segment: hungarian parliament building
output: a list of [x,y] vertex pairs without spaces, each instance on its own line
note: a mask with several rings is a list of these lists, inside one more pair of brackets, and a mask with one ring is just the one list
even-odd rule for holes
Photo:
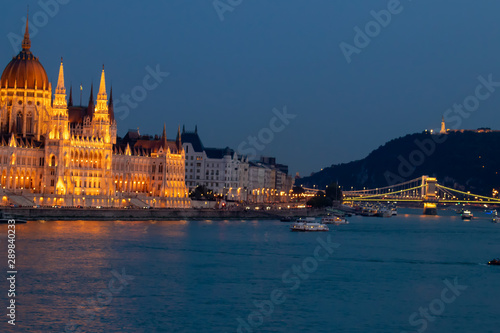
[[187,132],[179,127],[175,140],[167,140],[165,124],[161,136],[140,135],[138,130],[129,130],[123,138],[117,136],[117,124],[114,114],[112,90],[107,94],[104,66],[95,100],[92,86],[87,106],[73,106],[72,90],[67,94],[64,78],[64,68],[61,60],[57,84],[54,93],[45,70],[38,58],[32,55],[28,21],[20,53],[11,60],[4,70],[0,80],[0,194],[2,198],[0,205],[75,207],[93,207],[188,208],[198,206],[189,197],[189,191],[201,186],[222,198],[235,202],[261,203],[288,202],[294,179],[288,173],[288,166],[276,163],[275,158],[263,157],[258,161],[249,161],[247,156],[243,156],[228,148],[205,148],[197,132]]
[[55,93],[52,95],[52,86],[44,69],[38,58],[33,56],[27,22],[21,51],[4,69],[0,82],[0,179],[3,205],[9,204],[50,206],[115,207],[139,206],[146,207],[184,208],[191,207],[185,182],[185,154],[181,141],[180,128],[176,140],[167,140],[164,125],[162,137],[131,137],[117,138],[117,125],[113,110],[112,89],[108,100],[104,68],[102,70],[99,88],[95,102],[92,88],[88,106],[73,106],[71,91],[67,97],[62,59]]

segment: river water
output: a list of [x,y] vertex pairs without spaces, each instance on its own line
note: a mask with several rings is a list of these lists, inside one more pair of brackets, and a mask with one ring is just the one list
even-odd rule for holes
[[[418,210],[400,210],[400,216],[389,218],[350,217],[350,225],[332,226],[327,233],[290,233],[287,223],[276,221],[152,221],[121,222],[75,221],[31,222],[16,227],[17,264],[16,289],[16,327],[6,323],[8,282],[1,283],[0,300],[3,312],[0,332],[396,332],[499,332],[500,267],[484,265],[487,261],[500,256],[500,225],[491,223],[486,216],[465,223],[453,211],[440,211],[440,217],[422,216]],[[0,250],[1,268],[6,275],[6,226],[2,225]]]

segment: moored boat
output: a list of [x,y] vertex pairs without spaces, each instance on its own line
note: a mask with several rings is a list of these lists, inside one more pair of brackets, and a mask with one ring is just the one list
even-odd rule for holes
[[362,207],[362,209],[360,213],[360,215],[365,216],[372,217],[370,216],[375,216],[377,212],[377,209],[372,207]]
[[301,217],[297,219],[296,218],[296,222],[305,222],[309,223],[317,221],[315,217]]
[[5,213],[4,211],[0,211],[0,224],[13,224],[15,223],[10,223],[8,222],[14,220],[16,225],[17,224],[27,223],[28,222],[24,219],[21,219],[17,217],[14,217],[9,214]]
[[345,224],[349,224],[349,222],[344,218],[337,216],[326,216],[321,219],[321,223],[326,224],[332,224],[336,225]]
[[378,209],[375,215],[375,216],[380,217],[391,217],[392,215],[392,210],[385,207],[382,207]]
[[393,207],[392,206],[391,211],[392,216],[397,216],[398,214],[397,207]]
[[318,231],[316,232],[325,231],[329,231],[329,227],[324,224],[323,224],[316,222],[299,222],[297,221],[290,226],[290,230],[292,231],[299,232],[311,232]]
[[338,209],[330,208],[326,208],[326,209],[329,213],[330,215],[330,213],[336,216],[343,217],[347,216],[345,215],[347,214],[343,211]]
[[469,210],[464,210],[462,214],[462,219],[465,220],[471,220],[473,217],[473,215],[471,211]]

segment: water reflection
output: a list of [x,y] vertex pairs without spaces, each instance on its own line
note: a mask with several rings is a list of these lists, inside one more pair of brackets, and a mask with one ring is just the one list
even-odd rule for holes
[[[444,277],[460,276],[460,282],[476,287],[474,291],[460,299],[460,306],[446,313],[447,321],[440,318],[433,323],[433,331],[450,332],[457,324],[465,331],[495,331],[490,319],[495,317],[498,275],[490,267],[477,264],[495,257],[498,245],[498,226],[481,220],[461,224],[456,216],[439,217],[435,220],[420,215],[402,215],[387,219],[352,217],[349,225],[334,227],[327,235],[289,233],[288,224],[275,221],[79,221],[32,222],[17,226],[19,253],[19,332],[63,332],[66,324],[72,321],[82,325],[82,332],[235,332],[236,317],[247,315],[255,307],[253,302],[268,299],[271,291],[279,287],[287,292],[287,303],[275,308],[275,315],[267,317],[262,332],[294,332],[300,329],[305,332],[331,331],[331,326],[343,332],[366,332],[376,322],[381,331],[398,331],[395,327],[406,328],[409,314],[439,295]],[[314,254],[317,238],[328,236],[342,245],[328,261],[323,263],[292,293],[282,279],[282,273]],[[112,270],[122,271],[136,278],[106,305],[95,304],[95,318],[88,322],[81,304],[87,309],[93,304],[89,300],[108,288]],[[295,315],[315,309],[315,317]],[[470,308],[482,307],[474,313],[475,321],[470,321]],[[4,304],[6,293],[0,293],[0,304]],[[7,229],[0,227],[2,234]]]

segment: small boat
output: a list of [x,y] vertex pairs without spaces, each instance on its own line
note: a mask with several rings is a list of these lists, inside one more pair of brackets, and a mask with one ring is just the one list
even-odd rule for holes
[[337,216],[326,216],[321,219],[321,223],[326,224],[332,224],[336,225],[345,224],[349,224],[349,222],[344,218]]
[[496,258],[498,259],[494,259],[488,262],[488,265],[500,265],[500,259]]
[[312,232],[329,231],[329,227],[324,224],[323,224],[316,222],[299,222],[297,221],[290,226],[290,230],[292,231],[299,232]]
[[376,209],[369,207],[363,207],[361,212],[360,215],[365,216],[371,217],[376,215],[377,211]]
[[380,217],[390,217],[392,216],[392,212],[391,210],[384,207],[382,208],[380,208],[375,215],[375,216]]
[[[24,219],[22,219],[15,217],[11,216],[10,214],[6,214],[4,211],[0,211],[0,224],[9,224],[9,222],[10,221],[14,220],[16,225],[17,224],[27,223],[28,222]],[[12,223],[10,223],[10,224],[14,224]]]
[[296,218],[295,222],[307,222],[305,223],[315,222],[316,220],[316,218],[314,217],[301,217],[297,219]]
[[492,222],[494,223],[498,223],[500,219],[497,214],[498,214],[496,210],[495,210],[492,212],[493,214]]
[[337,209],[327,208],[326,210],[336,216],[345,217],[346,213],[342,211]]
[[[27,221],[23,219],[13,218],[0,218],[0,224],[20,224],[27,223]],[[13,221],[12,220],[16,222],[14,223],[9,223],[9,221]]]
[[392,217],[393,216],[397,216],[398,214],[397,208],[396,207],[392,207],[391,210]]
[[471,211],[469,210],[464,210],[462,214],[462,219],[465,220],[471,220],[473,217],[473,215]]

